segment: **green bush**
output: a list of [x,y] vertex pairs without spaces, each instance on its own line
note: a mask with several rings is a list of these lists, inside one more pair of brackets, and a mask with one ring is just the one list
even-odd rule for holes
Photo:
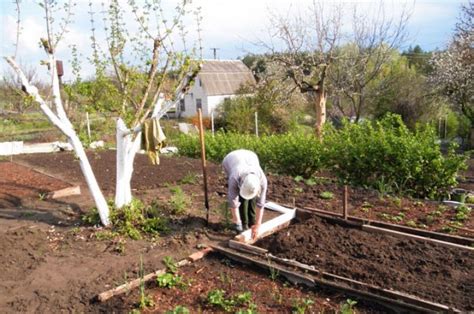
[[[253,151],[259,156],[261,164],[265,171],[270,171],[284,175],[310,177],[320,170],[329,169],[343,182],[359,186],[374,188],[384,193],[402,193],[415,196],[433,198],[445,193],[456,184],[456,173],[465,167],[465,156],[455,154],[453,147],[443,156],[437,141],[436,132],[429,126],[417,127],[415,131],[410,131],[398,115],[389,115],[380,121],[374,122],[365,121],[359,124],[344,122],[341,129],[327,127],[323,142],[318,141],[313,135],[301,131],[283,134],[257,137],[250,135],[218,132],[213,136],[206,134],[206,158],[220,164],[226,154],[235,149],[248,149]],[[181,135],[177,142],[180,154],[200,159],[200,150],[199,137],[193,136]]]
[[[301,175],[307,177],[322,167],[320,157],[321,149],[321,145],[317,139],[311,134],[300,132],[289,133],[277,135],[263,136],[258,138],[252,135],[245,135],[234,133],[217,132],[214,136],[207,134],[205,138],[206,152],[206,158],[218,163],[222,162],[225,155],[234,150],[239,149],[248,149],[254,151],[259,157],[262,166],[265,170],[294,176]],[[200,158],[200,149],[199,138],[195,136],[182,135],[178,140],[177,144],[180,154],[186,156],[196,158]]]
[[340,130],[329,129],[324,140],[324,158],[327,166],[342,180],[356,185],[374,188],[381,191],[403,193],[415,196],[432,198],[444,193],[450,188],[456,184],[456,173],[465,166],[465,156],[455,154],[452,148],[444,157],[436,143],[437,138],[433,129],[429,127],[419,127],[413,132],[406,127],[398,115],[388,115],[383,119],[374,123],[366,122],[359,124],[352,124],[346,121]]

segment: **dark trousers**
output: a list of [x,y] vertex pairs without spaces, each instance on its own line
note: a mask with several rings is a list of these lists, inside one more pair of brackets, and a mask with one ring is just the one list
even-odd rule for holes
[[239,196],[239,200],[240,204],[239,211],[242,223],[244,229],[248,229],[251,226],[255,224],[256,214],[256,198],[249,200],[247,200]]

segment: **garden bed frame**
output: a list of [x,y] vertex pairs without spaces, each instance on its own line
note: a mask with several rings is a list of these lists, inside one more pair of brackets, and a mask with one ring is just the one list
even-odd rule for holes
[[[412,310],[422,312],[449,312],[460,313],[460,310],[446,305],[426,300],[413,295],[397,291],[389,290],[348,278],[325,272],[317,269],[313,266],[304,264],[294,260],[290,260],[274,256],[265,249],[252,245],[257,241],[249,236],[251,232],[247,231],[228,241],[228,246],[222,245],[212,246],[213,250],[241,263],[253,265],[271,272],[277,272],[291,282],[297,284],[303,284],[310,287],[322,286],[341,291],[350,295],[376,302],[388,307],[400,310]],[[290,209],[273,203],[269,203],[264,207],[282,212],[281,215],[262,224],[262,229],[259,235],[259,239],[287,227],[295,216],[303,220],[314,215],[330,220],[343,226],[358,228],[367,232],[383,233],[398,237],[434,243],[463,250],[474,250],[474,239],[448,235],[390,224],[347,216],[315,209]],[[296,215],[289,219],[291,214]]]

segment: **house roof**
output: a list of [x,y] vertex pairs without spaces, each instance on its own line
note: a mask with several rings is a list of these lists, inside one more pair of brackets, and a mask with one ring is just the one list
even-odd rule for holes
[[208,96],[221,95],[230,95],[235,94],[240,87],[245,84],[255,84],[255,80],[251,71],[241,60],[204,60],[200,71],[198,75],[202,83],[202,87]]

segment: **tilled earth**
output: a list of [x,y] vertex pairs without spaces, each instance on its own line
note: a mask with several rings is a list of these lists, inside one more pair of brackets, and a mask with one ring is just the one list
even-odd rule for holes
[[[102,230],[84,226],[79,217],[92,207],[93,203],[74,154],[64,153],[14,156],[12,162],[0,161],[0,263],[4,266],[0,276],[0,312],[83,312],[112,311],[120,308],[116,302],[104,307],[98,306],[92,301],[95,295],[137,276],[140,256],[143,256],[145,268],[151,271],[163,267],[162,258],[169,255],[179,259],[194,251],[197,243],[211,243],[228,239],[231,234],[222,231],[224,218],[220,208],[225,201],[226,185],[220,165],[208,163],[211,226],[206,227],[204,216],[201,162],[195,159],[162,156],[160,166],[151,166],[146,155],[136,155],[132,182],[133,194],[144,201],[168,201],[171,195],[170,189],[178,185],[192,200],[183,217],[179,217],[173,222],[172,231],[155,239],[136,241],[122,238],[99,239],[96,233]],[[349,201],[352,215],[410,225],[439,231],[452,222],[455,211],[451,208],[439,209],[439,204],[417,200],[381,196],[372,191],[351,188]],[[269,184],[268,200],[300,207],[311,207],[340,212],[342,195],[342,188],[329,179],[319,179],[314,182],[297,181],[293,178],[268,174]],[[307,229],[317,243],[336,243],[346,238],[345,249],[355,256],[384,262],[387,269],[390,261],[404,258],[402,251],[408,249],[401,244],[391,243],[379,244],[378,240],[358,242],[348,241],[354,230],[336,229],[327,233],[325,241],[317,241],[324,236],[314,234],[322,224]],[[456,273],[457,266],[464,263],[472,269],[472,255],[452,259],[429,255],[437,252],[430,249],[421,257],[428,266],[434,263],[441,267],[435,269],[439,274],[424,273],[426,265],[417,265],[424,278],[449,276],[441,287],[453,284],[458,277],[472,278],[472,273]],[[90,162],[102,190],[107,197],[112,197],[115,189],[115,151],[88,152]],[[308,295],[319,304],[315,309],[337,309],[347,296],[333,292],[329,294]],[[79,184],[83,194],[54,200],[44,198],[45,193]],[[336,249],[325,258],[342,273],[351,273],[353,260],[338,261]],[[276,283],[264,280],[268,275],[264,274],[252,279],[263,283],[251,291],[255,295],[272,288]],[[401,285],[415,273],[395,268],[393,280]],[[468,297],[472,294],[472,284],[462,280],[464,285],[452,289],[463,289]],[[375,254],[386,247],[395,248],[393,253]],[[305,298],[306,292],[288,295],[296,298]],[[472,217],[463,223],[466,228],[472,228]],[[450,294],[447,298],[456,304],[460,300]],[[334,193],[330,198],[320,197],[323,192]],[[353,276],[364,276],[359,273],[360,268],[354,268]],[[290,306],[287,302],[280,310],[286,312]],[[227,287],[225,291],[232,293],[240,290]],[[171,309],[178,302],[166,304]],[[431,215],[435,210],[441,212],[435,216]],[[203,260],[201,267],[208,267]],[[366,274],[368,280],[375,280]],[[277,289],[283,289],[280,282]],[[170,295],[164,292],[162,298]],[[311,251],[314,256],[319,253]]]
[[388,235],[369,233],[356,228],[345,227],[318,217],[313,217],[303,222],[292,225],[288,228],[262,240],[257,245],[266,248],[275,255],[289,259],[293,259],[309,265],[314,265],[317,269],[377,286],[387,289],[405,292],[432,301],[452,306],[465,311],[474,311],[474,251],[458,249],[414,240],[397,238]]

